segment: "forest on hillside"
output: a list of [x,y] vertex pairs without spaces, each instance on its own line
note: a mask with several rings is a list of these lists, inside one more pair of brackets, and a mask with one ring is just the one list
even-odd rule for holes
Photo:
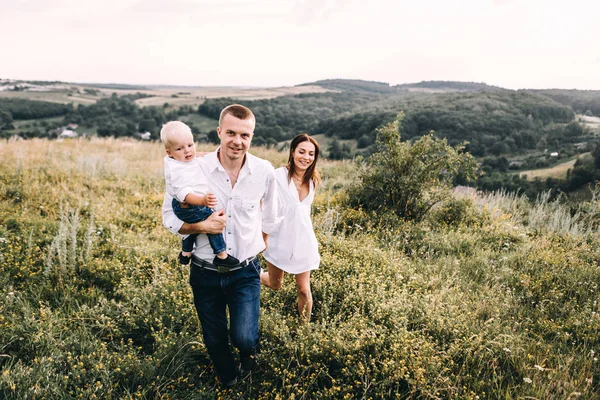
[[[553,187],[567,192],[597,178],[595,161],[582,156],[571,172],[567,183],[551,180],[529,182],[513,172],[527,169],[544,168],[579,155],[594,152],[598,141],[596,133],[584,128],[576,119],[576,114],[600,116],[600,91],[528,90],[512,91],[480,83],[432,81],[393,86],[386,83],[351,80],[327,80],[309,83],[328,89],[332,92],[282,96],[271,99],[242,101],[257,115],[254,145],[280,146],[297,134],[305,132],[328,137],[325,155],[332,159],[344,159],[358,156],[369,157],[374,151],[379,128],[403,115],[399,128],[402,140],[414,140],[432,132],[436,137],[446,138],[451,145],[466,144],[466,150],[477,158],[484,174],[478,181],[478,186],[485,189],[508,188],[533,194]],[[193,115],[216,121],[223,106],[239,101],[233,98],[210,98],[198,107],[185,106],[174,108],[165,103],[163,107],[140,107],[134,101],[148,95],[137,93],[100,99],[94,104],[77,106],[24,99],[0,98],[0,137],[7,138],[15,134],[25,138],[38,137],[55,137],[59,134],[58,127],[78,123],[79,131],[101,136],[133,136],[142,132],[150,132],[152,138],[157,139],[160,126],[167,121]],[[193,132],[204,140],[217,141],[215,130],[196,126],[190,122]]]

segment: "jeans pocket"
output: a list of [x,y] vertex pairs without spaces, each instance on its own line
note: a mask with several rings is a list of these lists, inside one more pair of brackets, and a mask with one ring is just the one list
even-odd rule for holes
[[258,257],[251,262],[253,268],[256,272],[259,276],[261,272],[261,270],[260,264],[258,259]]

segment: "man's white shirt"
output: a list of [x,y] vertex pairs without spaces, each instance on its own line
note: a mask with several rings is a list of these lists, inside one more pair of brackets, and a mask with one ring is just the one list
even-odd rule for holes
[[[212,152],[198,160],[212,193],[216,195],[218,202],[217,210],[224,209],[227,219],[223,234],[226,244],[226,252],[242,261],[256,255],[266,247],[261,232],[269,233],[276,229],[278,224],[277,213],[277,197],[272,165],[267,161],[246,153],[245,161],[240,171],[235,186],[232,188],[229,176],[217,157],[217,152]],[[177,234],[183,223],[174,215],[171,204],[172,197],[166,192],[162,209],[163,225],[172,232]],[[205,233],[197,236],[194,255],[208,262],[212,262],[214,255]]]

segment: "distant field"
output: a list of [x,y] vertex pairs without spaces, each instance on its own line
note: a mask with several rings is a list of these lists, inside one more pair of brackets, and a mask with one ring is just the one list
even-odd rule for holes
[[155,88],[149,91],[140,91],[138,92],[155,95],[154,97],[139,99],[135,102],[140,106],[161,106],[167,103],[171,106],[192,105],[197,105],[202,104],[205,99],[209,98],[230,97],[243,100],[267,99],[287,95],[291,95],[305,93],[317,93],[330,91],[318,86],[297,86],[293,87],[265,88],[225,87],[175,87]]
[[[230,97],[243,100],[265,99],[294,94],[327,92],[331,91],[318,86],[303,86],[268,88],[240,87],[179,87],[159,86],[146,89],[122,89],[102,86],[98,87],[76,84],[65,84],[53,86],[34,88],[23,91],[10,91],[6,90],[0,91],[0,98],[21,98],[60,103],[91,104],[103,97],[109,96],[115,93],[120,96],[130,94],[141,93],[154,96],[136,100],[137,106],[163,106],[166,102],[170,107],[188,105],[196,106],[202,104],[206,98]],[[85,92],[86,89],[91,90],[96,90],[98,94],[94,95]]]
[[216,130],[218,124],[218,120],[212,119],[202,115],[198,114],[188,114],[188,115],[180,117],[181,121],[188,123],[191,123],[202,132],[207,132],[211,131]]
[[58,123],[60,123],[63,119],[62,115],[58,117],[42,118],[38,119],[24,120],[17,120],[13,121],[13,125],[17,128],[23,128],[33,126],[37,124],[38,125],[39,125],[44,122],[53,124]]
[[39,91],[34,92],[30,91],[0,91],[0,98],[21,98],[25,99],[43,101],[66,104],[70,103],[77,104],[82,104],[86,105],[95,103],[99,98],[98,96],[94,96],[79,94],[74,95],[69,91]]
[[[323,134],[318,134],[316,135],[312,135],[317,141],[319,144],[320,148],[324,151],[328,151],[329,145],[333,138],[327,136]],[[339,141],[341,145],[348,144],[352,150],[354,152],[357,148],[357,144],[356,140],[339,140]]]
[[[543,180],[549,177],[557,179],[566,179],[567,173],[568,170],[573,168],[574,165],[577,160],[577,158],[570,160],[565,162],[549,168],[528,170],[526,171],[522,171],[519,173],[521,177],[526,176],[528,181],[532,181],[538,178]],[[584,153],[578,157],[584,156],[584,154],[590,154],[588,153]]]
[[599,134],[600,134],[600,117],[589,116],[581,115],[576,115],[577,120],[585,127]]

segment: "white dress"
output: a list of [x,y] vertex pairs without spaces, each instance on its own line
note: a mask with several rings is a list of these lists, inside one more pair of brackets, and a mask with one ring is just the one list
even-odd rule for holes
[[310,216],[311,206],[315,193],[314,183],[310,182],[309,193],[303,201],[299,201],[299,194],[293,181],[288,181],[288,168],[282,167],[275,170],[275,179],[277,187],[278,213],[279,218],[283,217],[277,230],[269,235],[268,242],[268,247],[263,254],[264,258],[275,266],[290,274],[299,274],[311,270],[318,269],[320,262],[320,256],[318,250],[318,243],[313,228]]

